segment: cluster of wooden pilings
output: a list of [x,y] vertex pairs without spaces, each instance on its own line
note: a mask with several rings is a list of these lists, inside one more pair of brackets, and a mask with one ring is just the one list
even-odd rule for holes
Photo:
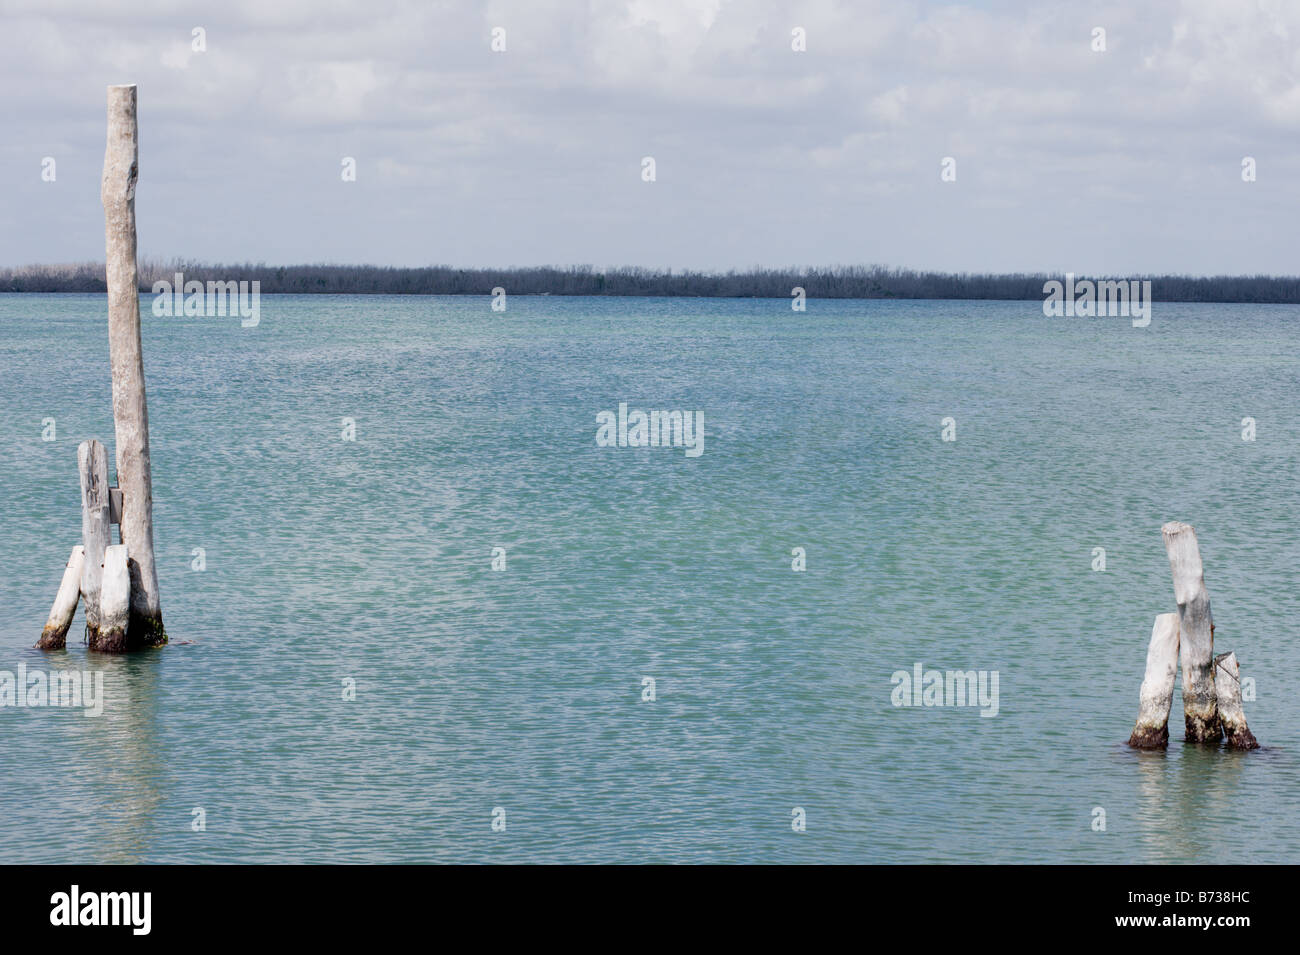
[[[133,85],[109,86],[107,98],[108,130],[101,193],[106,225],[106,271],[109,339],[118,487],[110,487],[105,447],[97,440],[82,441],[77,451],[82,503],[82,544],[73,548],[49,617],[36,646],[42,649],[63,649],[80,598],[84,608],[88,648],[110,653],[165,644],[153,545],[152,498],[148,418],[142,355],[136,249],[135,193],[138,176],[137,88]],[[120,543],[111,544],[111,525],[119,525]]]
[[1161,528],[1171,568],[1177,612],[1157,615],[1147,654],[1146,673],[1140,689],[1140,710],[1128,745],[1142,749],[1162,749],[1168,745],[1167,721],[1171,707],[1178,664],[1181,657],[1186,742],[1216,744],[1222,741],[1236,749],[1255,749],[1260,746],[1247,726],[1243,708],[1238,661],[1234,652],[1214,656],[1213,640],[1214,626],[1195,529],[1182,522],[1169,522]]

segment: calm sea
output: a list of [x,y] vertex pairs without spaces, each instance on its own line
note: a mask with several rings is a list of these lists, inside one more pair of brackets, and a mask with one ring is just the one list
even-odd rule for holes
[[[0,295],[0,461],[6,570],[0,576],[0,668],[102,670],[107,701],[101,718],[59,708],[0,708],[0,862],[464,861],[701,862],[1295,862],[1300,860],[1300,699],[1293,686],[1300,615],[1300,310],[1294,307],[1157,304],[1149,329],[1122,319],[1045,319],[1038,302],[812,301],[802,315],[784,301],[514,297],[496,314],[485,297],[265,296],[257,328],[230,318],[153,318],[144,299],[158,566],[169,647],[121,659],[86,655],[80,612],[66,653],[32,650],[80,527],[76,444],[93,436],[113,447],[104,296]],[[1153,617],[1175,608],[1160,524],[1177,518],[1197,525],[1221,650],[1235,649],[1257,692],[1246,713],[1265,750],[1246,754],[1184,748],[1178,700],[1167,753],[1127,750]],[[619,407],[702,412],[705,449],[597,447],[596,416]],[[998,707],[894,707],[892,673],[924,669],[997,671]]]

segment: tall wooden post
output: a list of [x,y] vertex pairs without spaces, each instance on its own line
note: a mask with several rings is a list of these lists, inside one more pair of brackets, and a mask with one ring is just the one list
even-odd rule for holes
[[154,556],[148,417],[142,356],[136,252],[135,194],[138,170],[137,86],[120,84],[107,89],[107,141],[101,191],[106,223],[106,271],[117,477],[122,493],[121,538],[131,562],[138,566],[138,586],[133,586],[130,601],[129,646],[159,645],[166,642]]
[[1168,522],[1161,529],[1171,567],[1176,602],[1178,606],[1186,741],[1201,743],[1215,743],[1221,739],[1222,733],[1218,712],[1213,661],[1213,623],[1208,593],[1203,578],[1203,568],[1194,528],[1182,522]]

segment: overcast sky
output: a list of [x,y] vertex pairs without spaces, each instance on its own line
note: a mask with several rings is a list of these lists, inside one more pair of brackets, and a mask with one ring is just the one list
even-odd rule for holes
[[[875,263],[941,270],[1300,273],[1300,3],[1287,0],[1148,0],[1111,3],[710,0],[418,0],[242,0],[190,5],[144,0],[0,0],[0,265],[103,259],[103,222],[98,193],[104,146],[105,85],[138,83],[142,148],[137,206],[142,256],[207,260],[487,266],[577,264],[700,268]],[[356,158],[357,181],[341,181],[342,157]],[[492,28],[506,29],[506,53],[491,51]],[[956,182],[941,182],[942,158],[956,159]],[[1242,182],[1244,156],[1257,160],[1257,182]],[[644,156],[655,158],[657,181],[641,181]],[[791,50],[793,28],[806,30],[806,53]],[[191,50],[194,27],[206,30],[206,53]],[[1105,28],[1106,52],[1092,51],[1094,27]],[[42,181],[43,158],[55,158],[56,181]]]

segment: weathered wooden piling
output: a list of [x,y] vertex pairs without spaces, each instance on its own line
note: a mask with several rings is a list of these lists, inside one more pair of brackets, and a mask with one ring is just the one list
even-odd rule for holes
[[71,625],[77,607],[85,557],[84,547],[79,545],[73,548],[48,618],[36,647],[43,650],[57,650],[64,649],[66,645],[66,634]]
[[1233,651],[1219,656],[1214,659],[1214,674],[1219,718],[1226,738],[1227,745],[1240,749],[1258,749],[1259,744],[1247,726],[1243,707],[1238,662]]
[[1182,522],[1169,522],[1162,527],[1162,533],[1171,568],[1176,601],[1178,608],[1186,738],[1187,742],[1210,743],[1219,741],[1222,734],[1218,713],[1213,661],[1213,623],[1208,593],[1203,578],[1203,568],[1194,528]]
[[111,543],[110,493],[106,452],[101,442],[92,438],[78,446],[78,466],[82,499],[82,529],[85,558],[81,581],[81,592],[85,617],[87,641],[96,640],[100,624],[100,593],[105,550]]
[[101,190],[106,226],[106,273],[117,479],[122,492],[121,541],[138,567],[138,585],[130,595],[131,646],[159,645],[166,642],[154,556],[148,416],[142,354],[136,253],[137,247],[135,201],[138,167],[137,86],[119,85],[107,89],[107,140]]
[[89,649],[100,652],[119,653],[128,649],[128,637],[131,615],[131,585],[127,562],[127,547],[119,544],[109,546],[105,552],[100,603],[100,628],[94,639],[90,641]]
[[1164,749],[1168,743],[1167,723],[1172,703],[1179,653],[1179,614],[1166,613],[1156,616],[1148,650],[1145,676],[1140,689],[1140,707],[1134,730],[1128,742],[1131,747],[1142,749]]

